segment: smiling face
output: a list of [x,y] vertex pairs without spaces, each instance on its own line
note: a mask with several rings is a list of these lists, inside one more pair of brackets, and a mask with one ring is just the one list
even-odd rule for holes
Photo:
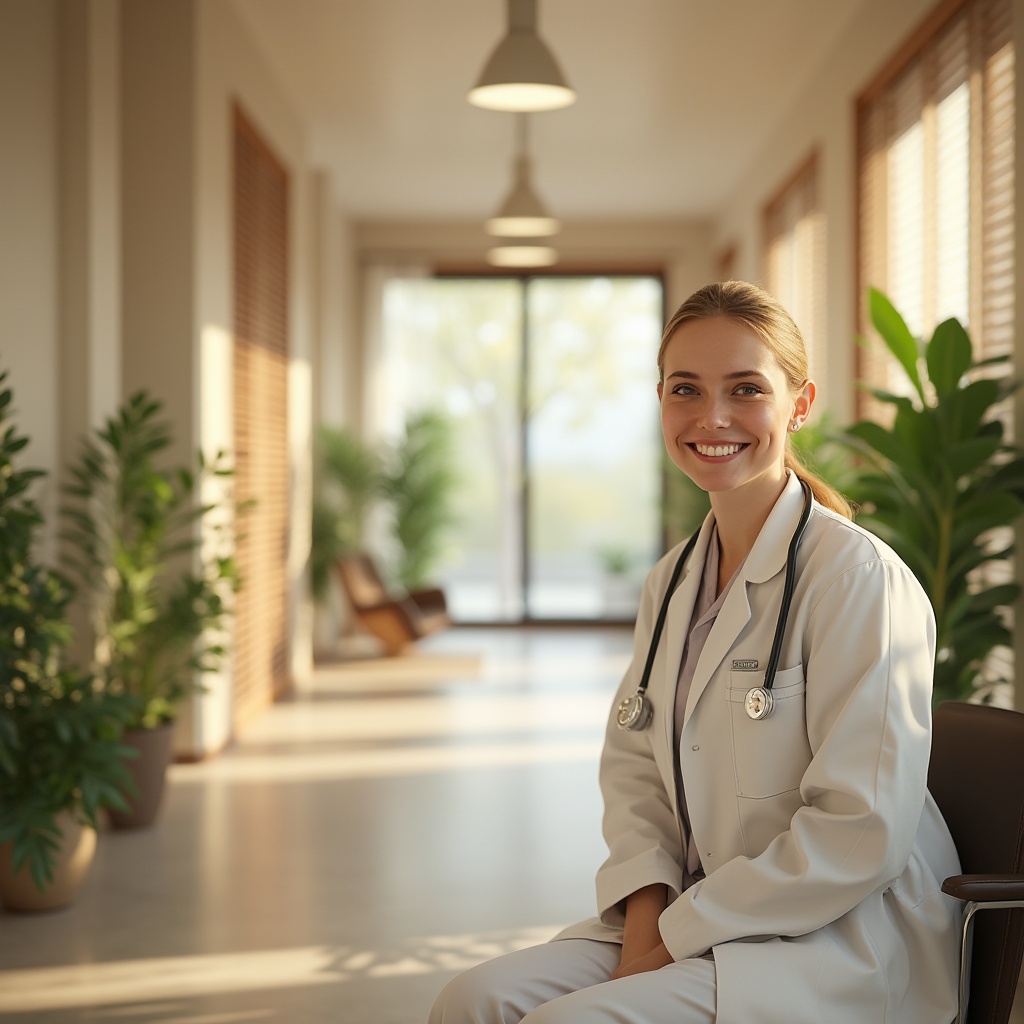
[[768,345],[751,327],[725,316],[686,320],[670,336],[664,350],[663,382],[658,387],[664,440],[671,459],[697,485],[711,494],[713,503],[725,495],[741,497],[746,506],[768,510],[784,488],[786,443],[791,424],[800,424],[807,415],[814,397],[814,385],[808,381],[797,394],[792,393],[787,377]]

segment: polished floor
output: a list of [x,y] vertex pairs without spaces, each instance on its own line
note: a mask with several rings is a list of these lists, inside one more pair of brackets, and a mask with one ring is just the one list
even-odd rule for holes
[[[249,1024],[422,1024],[436,992],[457,971],[492,955],[546,939],[564,925],[592,913],[594,872],[602,857],[597,761],[608,703],[629,657],[629,632],[620,629],[453,630],[426,643],[410,658],[354,660],[319,669],[295,699],[275,706],[249,727],[236,745],[209,763],[173,766],[165,805],[156,826],[134,832],[103,832],[91,875],[72,908],[42,915],[0,914],[0,1020],[17,1024]],[[1019,996],[1012,1021],[1024,1023],[1024,1001]]]
[[502,951],[543,940],[566,924],[593,913],[593,874],[602,856],[596,764],[609,701],[629,657],[629,632],[619,629],[456,630],[430,640],[411,659],[354,661],[320,669],[295,700],[276,705],[250,726],[235,747],[207,763],[174,765],[159,823],[137,832],[103,832],[91,874],[72,908],[44,915],[0,914],[0,1020],[41,1024],[87,1021],[111,1024],[321,1024],[422,1024],[436,992],[457,970]]

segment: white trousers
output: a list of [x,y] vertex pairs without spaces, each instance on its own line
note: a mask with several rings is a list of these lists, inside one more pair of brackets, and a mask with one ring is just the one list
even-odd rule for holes
[[621,946],[587,939],[566,939],[520,950],[480,964],[453,979],[439,994],[429,1017],[429,1024],[634,1024],[714,1024],[716,1013],[716,968],[712,959],[681,960],[659,970],[608,981],[618,966]]

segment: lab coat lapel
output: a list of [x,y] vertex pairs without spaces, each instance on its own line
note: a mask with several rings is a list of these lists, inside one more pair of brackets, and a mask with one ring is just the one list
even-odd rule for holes
[[741,631],[750,619],[749,586],[763,584],[784,573],[789,544],[798,523],[803,506],[803,492],[797,477],[790,472],[783,492],[770,513],[729,592],[712,628],[695,670],[688,697],[684,719],[688,719],[710,681],[728,655]]
[[[667,779],[674,776],[674,761],[672,753],[674,744],[674,704],[683,651],[702,577],[702,572],[714,524],[713,515],[709,513],[702,526],[695,546],[689,557],[682,577],[670,601],[658,658],[653,666],[652,677],[660,682],[659,699],[667,711],[663,717],[665,750],[670,758],[666,761]],[[675,801],[675,789],[673,785],[669,790]]]

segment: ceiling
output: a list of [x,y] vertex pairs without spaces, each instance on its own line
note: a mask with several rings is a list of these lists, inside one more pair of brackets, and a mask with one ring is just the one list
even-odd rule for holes
[[[530,116],[529,129],[535,188],[555,215],[566,219],[713,218],[787,110],[838,42],[866,0],[538,0],[538,26],[579,98],[569,108]],[[239,15],[307,125],[314,164],[330,169],[339,199],[354,219],[397,221],[491,216],[510,186],[515,116],[472,107],[465,96],[505,28],[506,0],[233,0]]]

